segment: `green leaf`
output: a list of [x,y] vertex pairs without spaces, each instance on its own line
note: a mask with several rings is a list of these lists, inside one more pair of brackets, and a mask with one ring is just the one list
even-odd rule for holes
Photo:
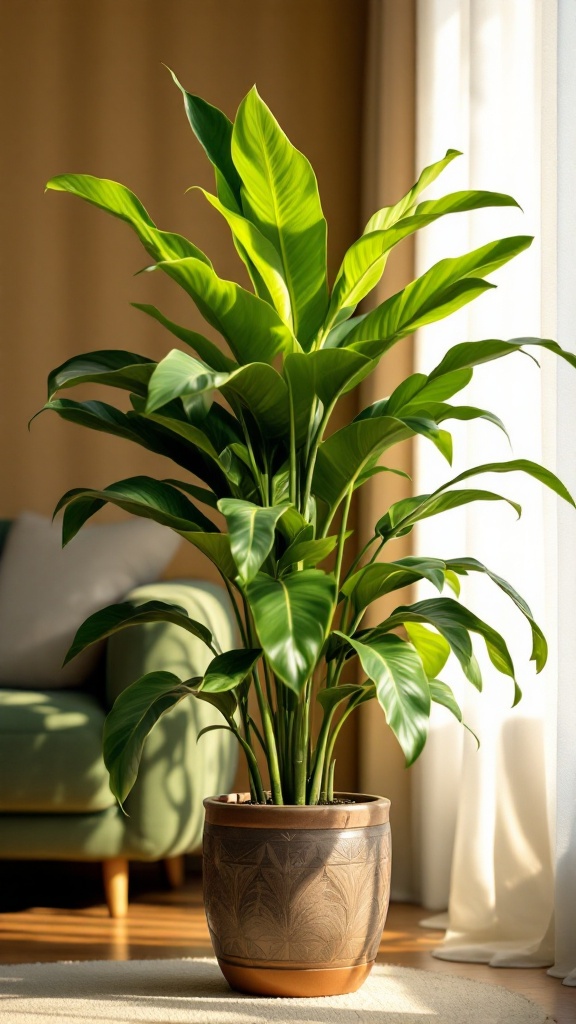
[[244,500],[233,498],[225,498],[218,502],[219,511],[225,516],[230,538],[231,551],[241,579],[246,582],[252,580],[273,548],[276,524],[286,508],[286,504],[265,508]]
[[346,493],[348,489],[368,466],[369,462],[393,445],[413,435],[413,431],[399,420],[391,417],[381,417],[377,419],[353,422],[330,435],[319,447],[313,479],[313,493],[324,501],[331,510],[335,509]]
[[151,601],[139,604],[129,601],[112,605],[98,611],[87,618],[78,630],[64,662],[66,664],[87,647],[114,634],[120,630],[145,623],[162,622],[169,622],[182,627],[203,641],[209,648],[213,650],[213,639],[211,631],[204,625],[191,618],[183,607],[159,601]]
[[178,532],[187,532],[195,530],[215,531],[216,527],[178,490],[170,485],[145,476],[137,476],[114,483],[102,490],[77,488],[69,491],[58,502],[54,514],[65,508],[63,524],[63,543],[67,544],[86,521],[108,502],[135,515],[153,520]]
[[278,562],[278,571],[282,572],[297,563],[301,562],[304,568],[314,567],[326,558],[335,549],[338,539],[336,535],[314,539],[297,539],[289,545]]
[[494,492],[471,488],[449,490],[444,493],[435,492],[431,494],[407,498],[393,504],[388,511],[376,524],[376,532],[385,541],[408,534],[416,523],[424,519],[461,506],[479,501],[505,501],[521,516],[521,506],[509,499]]
[[469,632],[475,632],[482,636],[485,642],[489,658],[498,671],[512,678],[515,684],[515,704],[520,698],[520,692],[516,682],[513,663],[504,638],[492,627],[479,618],[467,608],[450,598],[434,598],[396,609],[393,614],[376,628],[370,635],[380,635],[406,623],[428,623],[445,637],[460,662],[467,677],[476,685],[477,668],[473,665],[472,678],[470,674],[470,656],[472,651]]
[[210,559],[226,579],[234,580],[237,574],[237,569],[230,550],[230,541],[228,535],[219,533],[194,531],[190,532],[180,531],[183,538],[197,548]]
[[[192,692],[194,697],[207,703],[216,708],[226,719],[232,732],[240,739],[240,737],[235,726],[234,717],[237,707],[237,702],[235,694],[231,691],[223,691],[214,693],[200,689],[196,686]],[[222,726],[215,726],[212,728],[226,728]],[[197,683],[198,679],[193,681]]]
[[175,349],[160,361],[151,377],[148,390],[147,412],[152,412],[178,397],[203,394],[216,388],[229,400],[239,399],[244,406],[249,409],[266,437],[285,435],[289,423],[288,392],[282,376],[271,366],[266,363],[255,362],[236,369],[229,373],[215,372],[210,367],[187,354]]
[[232,124],[228,117],[219,109],[198,96],[187,92],[183,87],[172,70],[168,68],[175,83],[182,93],[184,101],[184,106],[191,128],[210,161],[225,181],[236,203],[240,207],[241,180],[232,160],[231,151]]
[[335,578],[316,569],[307,569],[277,580],[261,573],[247,584],[246,592],[260,643],[275,674],[292,690],[299,695],[311,675],[322,650],[331,622],[336,595]]
[[155,306],[146,304],[132,303],[133,307],[145,313],[158,322],[175,336],[194,350],[202,360],[210,365],[214,370],[226,372],[235,368],[237,364],[223,353],[213,342],[196,332],[183,327],[165,317]]
[[358,698],[359,696],[363,695],[368,699],[376,694],[375,687],[371,685],[362,686],[350,684],[342,684],[342,685],[325,688],[318,691],[316,698],[323,708],[325,713],[330,713],[341,703],[346,700]]
[[110,774],[110,787],[121,806],[135,783],[145,741],[151,730],[158,720],[191,692],[190,688],[175,675],[169,672],[158,671],[146,674],[120,693],[105,721],[103,737],[103,751],[104,761]]
[[308,348],[323,321],[328,302],[326,260],[326,223],[322,212],[315,175],[307,159],[291,144],[254,86],[239,106],[232,134],[232,157],[243,182],[242,195],[243,212],[272,244],[280,257],[289,294],[295,333],[304,348]]
[[83,174],[64,174],[51,179],[45,187],[50,190],[63,191],[75,195],[128,223],[135,231],[148,254],[156,261],[193,257],[208,266],[212,266],[204,253],[183,236],[159,230],[137,197],[126,187],[114,181]]
[[430,712],[430,693],[427,679],[418,653],[414,646],[394,635],[385,636],[360,642],[341,633],[340,636],[357,652],[365,674],[375,683],[377,699],[385,714],[388,723],[399,742],[405,755],[407,765],[412,764],[420,754],[426,742]]
[[148,382],[156,364],[153,360],[123,350],[102,350],[86,353],[69,359],[50,373],[48,380],[48,401],[59,390],[72,387],[78,384],[94,382],[130,391],[145,396]]
[[498,575],[490,571],[486,566],[476,559],[467,557],[456,559],[451,559],[446,562],[448,568],[458,573],[478,572],[486,574],[514,603],[526,618],[530,626],[532,634],[532,647],[531,660],[535,661],[537,673],[541,671],[546,664],[548,651],[546,639],[541,629],[533,618],[532,613],[527,603],[507,581]]
[[395,205],[383,208],[372,215],[364,230],[364,234],[377,230],[388,228],[410,213],[414,208],[418,197],[440,174],[456,157],[463,155],[460,151],[448,149],[444,158],[426,167],[420,175],[417,182],[407,194]]
[[413,415],[407,416],[397,417],[403,422],[415,433],[425,437],[431,441],[451,466],[453,455],[453,448],[452,437],[450,433],[439,428],[437,424],[431,419],[427,419]]
[[381,355],[399,339],[427,324],[443,318],[454,312],[492,286],[481,280],[526,249],[532,243],[532,238],[527,236],[514,236],[492,242],[460,257],[444,259],[436,264],[424,274],[370,312],[346,338],[346,346],[371,356]]
[[251,672],[262,654],[261,650],[239,649],[225,652],[215,657],[208,667],[200,686],[201,693],[220,693],[234,689],[240,685]]
[[478,749],[480,746],[480,742],[478,737],[474,731],[463,721],[462,713],[452,691],[448,685],[437,679],[430,679],[429,684],[432,701],[447,708],[465,728],[469,731],[476,741]]
[[522,352],[525,346],[540,347],[553,353],[576,367],[576,355],[562,348],[554,341],[526,337],[506,341],[495,339],[461,343],[451,348],[430,375],[431,380],[458,369],[476,366],[486,362],[501,358],[515,352]]
[[421,624],[416,622],[408,622],[403,624],[409,639],[418,652],[431,689],[432,700],[435,699],[432,689],[432,681],[436,682],[436,676],[443,670],[450,653],[450,645],[444,637]]
[[386,594],[413,584],[422,579],[428,579],[440,592],[444,582],[445,563],[437,558],[422,559],[417,556],[409,556],[390,563],[382,563],[376,562],[363,567],[346,581],[340,589],[344,595],[351,598],[355,613],[368,606],[374,601]]
[[323,349],[309,353],[297,353],[287,356],[284,361],[283,373],[288,383],[295,427],[296,443],[298,447],[307,440],[315,405],[315,399],[319,397],[325,408],[329,406],[342,394],[356,386],[374,367],[373,362],[357,353],[341,349]]
[[242,364],[258,361],[272,363],[276,356],[298,350],[298,344],[291,331],[269,304],[236,283],[219,278],[213,270],[197,259],[187,258],[158,263],[158,267],[179,284],[192,298],[205,319],[223,335],[237,361]]
[[261,297],[270,299],[277,312],[286,325],[293,329],[291,301],[284,275],[284,269],[281,258],[271,241],[261,232],[257,226],[240,214],[228,209],[219,199],[202,189],[199,189],[210,203],[226,220],[239,247],[240,254],[248,256],[245,261],[249,271],[253,265],[258,271],[256,286],[261,279],[266,287]]
[[173,478],[169,478],[163,481],[183,491],[198,500],[206,504],[213,509],[217,510],[217,497],[213,491],[182,481]]
[[337,276],[325,325],[325,332],[353,313],[358,303],[378,284],[384,270],[390,251],[402,240],[447,214],[466,212],[484,207],[503,206],[518,206],[517,202],[509,196],[485,191],[461,191],[444,196],[440,199],[421,203],[414,212],[385,229],[376,229],[366,232],[348,249]]
[[574,500],[564,485],[555,474],[541,465],[530,460],[521,459],[504,462],[490,463],[475,467],[460,474],[449,482],[446,486],[460,482],[473,476],[485,473],[498,473],[521,472],[532,477],[542,483],[572,505],[576,507]]

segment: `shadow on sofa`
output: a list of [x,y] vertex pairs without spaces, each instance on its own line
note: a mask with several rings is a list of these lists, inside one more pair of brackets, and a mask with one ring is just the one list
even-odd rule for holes
[[[199,639],[169,623],[154,623],[131,628],[110,638],[85,682],[72,688],[53,688],[0,684],[0,857],[5,859],[102,861],[107,905],[112,916],[124,916],[128,905],[128,862],[165,860],[172,883],[179,881],[182,854],[197,850],[201,843],[204,797],[230,788],[237,760],[236,742],[228,731],[214,730],[196,742],[200,729],[221,722],[218,712],[207,703],[185,698],[171,713],[160,720],[145,744],[138,780],[126,803],[126,815],[119,809],[111,793],[100,747],[105,714],[120,691],[146,672],[162,669],[186,678],[202,673],[212,655]],[[225,589],[200,581],[149,582],[120,597],[138,601],[160,600],[176,603],[210,628],[223,651],[234,646],[234,629]],[[2,581],[0,564],[0,613],[2,608]],[[10,525],[6,523],[0,533],[7,534]]]

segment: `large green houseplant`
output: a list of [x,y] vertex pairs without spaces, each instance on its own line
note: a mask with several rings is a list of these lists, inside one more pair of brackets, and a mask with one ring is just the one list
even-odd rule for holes
[[[331,289],[326,268],[327,230],[312,166],[291,144],[254,87],[241,103],[234,123],[205,101],[182,90],[189,123],[215,169],[217,196],[200,190],[228,223],[236,249],[252,280],[253,291],[218,277],[206,255],[184,237],[158,229],[135,195],[118,183],[78,173],[52,178],[47,188],[74,194],[130,223],[158,268],[181,286],[225,343],[220,347],[197,332],[171,322],[153,305],[136,305],[184,343],[158,363],[128,351],[106,350],[74,356],[50,374],[48,409],[73,422],[125,438],[170,458],[177,466],[178,479],[130,478],[99,490],[73,489],[60,499],[65,544],[107,502],[170,527],[215,563],[230,595],[242,640],[242,649],[221,654],[208,630],[174,607],[116,605],[91,617],[80,630],[68,658],[102,637],[144,621],[169,620],[199,635],[215,656],[203,678],[182,680],[156,673],[135,682],[119,699],[108,720],[104,748],[113,790],[121,802],[134,784],[142,743],[159,717],[188,695],[216,704],[246,754],[253,798],[262,802],[268,789],[274,803],[314,804],[333,795],[333,746],[343,721],[361,702],[377,699],[410,765],[424,748],[431,705],[439,702],[462,720],[454,695],[437,677],[452,650],[473,686],[482,685],[469,634],[480,634],[495,668],[513,681],[515,703],[521,696],[504,637],[458,602],[458,575],[485,572],[529,620],[533,641],[532,658],[540,671],[546,661],[546,642],[527,605],[508,583],[473,558],[385,557],[383,549],[422,519],[473,501],[513,501],[489,490],[459,486],[486,473],[526,472],[572,502],[563,484],[547,469],[524,459],[476,466],[441,484],[433,493],[410,497],[385,508],[370,537],[357,537],[347,526],[353,494],[384,467],[380,458],[394,446],[418,434],[430,440],[451,462],[452,443],[444,422],[481,418],[504,427],[489,411],[447,402],[469,383],[475,366],[534,346],[547,348],[576,365],[576,358],[551,341],[530,338],[464,342],[448,350],[428,376],[417,372],[334,433],[330,422],[339,400],[369,376],[389,349],[419,327],[445,317],[495,286],[484,279],[532,243],[526,235],[502,238],[463,255],[445,259],[370,312],[354,316],[357,306],[380,281],[390,252],[402,240],[441,217],[480,208],[518,205],[510,196],[486,191],[461,191],[423,202],[419,196],[458,154],[455,150],[423,171],[414,187],[395,205],[377,211],[345,255]],[[447,583],[453,593],[401,606],[375,628],[361,628],[366,609],[378,598],[424,578],[440,593]],[[129,391],[132,408],[128,413],[99,401],[75,402],[54,394],[86,381]],[[342,671],[350,657],[358,661],[359,683],[341,683]],[[270,779],[262,779],[254,752],[257,743],[264,749]],[[256,692],[261,721],[254,721],[247,702],[251,688]],[[310,733],[314,706],[322,720],[317,738]]]
[[[368,313],[356,314],[357,305],[377,286],[394,246],[439,218],[485,207],[517,206],[509,195],[465,190],[422,202],[421,194],[459,154],[455,150],[424,170],[406,197],[376,212],[345,255],[332,286],[327,279],[327,231],[314,174],[308,160],[293,147],[254,88],[243,99],[233,124],[220,110],[182,89],[189,123],[216,171],[216,196],[202,190],[205,198],[224,217],[254,290],[220,278],[206,255],[184,237],[158,229],[134,193],[116,182],[74,173],[53,178],[47,188],[72,193],[126,221],[137,233],[154,265],[180,285],[222,340],[221,346],[149,305],[138,305],[184,344],[158,362],[130,352],[109,349],[73,357],[50,374],[48,408],[67,420],[132,441],[169,458],[177,465],[163,481],[141,476],[113,483],[103,490],[73,489],[60,500],[65,544],[107,502],[170,527],[213,562],[223,579],[237,619],[241,647],[222,653],[210,631],[180,608],[157,602],[114,605],[94,615],[80,628],[68,657],[121,629],[166,619],[201,638],[214,655],[204,676],[187,680],[159,671],[137,680],[120,695],[107,719],[103,748],[113,791],[122,804],[134,783],[144,741],[157,720],[184,698],[208,701],[222,712],[222,727],[234,732],[246,757],[251,791],[249,849],[233,831],[243,874],[254,858],[256,812],[265,813],[287,843],[295,820],[316,836],[312,860],[304,849],[288,854],[270,841],[262,854],[269,871],[262,882],[253,872],[248,890],[224,874],[216,880],[222,896],[208,897],[211,928],[219,915],[224,934],[214,944],[233,984],[255,990],[303,994],[307,986],[284,984],[303,957],[293,951],[317,949],[314,985],[327,963],[347,976],[322,988],[325,993],[357,987],[376,954],[386,909],[387,809],[346,811],[346,823],[369,825],[367,875],[358,869],[356,847],[343,858],[355,868],[344,886],[338,862],[328,885],[328,868],[287,887],[308,897],[286,912],[274,903],[286,882],[285,855],[297,871],[317,860],[324,828],[343,829],[337,816],[330,826],[312,816],[334,801],[334,751],[342,725],[359,704],[377,700],[410,765],[424,748],[432,703],[442,704],[462,721],[455,695],[439,676],[451,651],[474,687],[483,685],[470,635],[481,636],[493,666],[511,681],[514,704],[521,696],[508,646],[498,631],[459,602],[459,576],[484,572],[513,601],[532,629],[532,657],[539,672],[548,656],[545,639],[528,606],[511,585],[471,556],[454,559],[416,555],[394,559],[387,546],[423,519],[471,502],[514,501],[478,484],[484,474],[525,472],[575,504],[560,480],[537,463],[520,459],[474,466],[424,493],[385,506],[370,535],[357,537],[348,525],[353,496],[372,476],[389,468],[381,460],[396,445],[421,434],[451,462],[452,443],[446,421],[483,419],[505,429],[495,414],[450,400],[468,385],[476,365],[534,348],[543,347],[576,364],[555,342],[537,339],[464,341],[443,354],[430,374],[415,373],[336,431],[332,419],[339,402],[371,374],[391,347],[425,324],[442,319],[493,287],[486,278],[531,244],[529,236],[501,238],[463,255],[448,257]],[[429,582],[433,596],[397,608],[375,627],[363,626],[365,612],[376,599],[422,580]],[[101,402],[53,397],[59,392],[87,382],[114,386],[130,394],[129,412]],[[265,916],[291,922],[286,934],[269,940],[267,954],[273,966],[281,961],[280,979],[258,988]],[[221,853],[222,810],[209,806],[208,860],[231,866],[231,841]],[[329,914],[344,901],[343,889],[357,889],[362,910],[344,913],[342,929]],[[373,930],[364,946],[353,945],[365,925]],[[256,747],[262,748],[268,772],[262,773]],[[252,981],[233,973],[252,967]],[[328,859],[343,840],[328,842]],[[287,805],[296,805],[299,818],[289,818]]]

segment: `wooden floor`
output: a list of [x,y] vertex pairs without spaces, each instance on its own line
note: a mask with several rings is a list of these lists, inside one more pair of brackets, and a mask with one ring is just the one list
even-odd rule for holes
[[[0,867],[0,963],[14,963],[65,960],[169,958],[212,954],[202,906],[200,875],[191,871],[182,890],[169,891],[161,865],[134,865],[131,869],[130,915],[124,920],[110,920],[104,905],[98,866],[1,862]],[[419,922],[425,914],[418,906],[392,903],[380,950],[379,960],[410,967],[467,977],[520,992],[543,1007],[558,1024],[576,1024],[576,991],[547,976],[544,970],[495,969],[482,965],[448,963],[432,958],[431,951],[441,938],[442,932],[419,927]]]

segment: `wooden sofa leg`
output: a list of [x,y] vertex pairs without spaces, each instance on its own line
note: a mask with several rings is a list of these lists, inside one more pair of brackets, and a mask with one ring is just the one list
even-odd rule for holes
[[167,879],[169,884],[172,889],[180,888],[184,884],[185,876],[185,866],[184,855],[166,858],[164,862]]
[[105,896],[107,907],[112,918],[122,918],[126,916],[128,905],[128,888],[129,866],[127,859],[118,857],[103,861],[102,867]]

